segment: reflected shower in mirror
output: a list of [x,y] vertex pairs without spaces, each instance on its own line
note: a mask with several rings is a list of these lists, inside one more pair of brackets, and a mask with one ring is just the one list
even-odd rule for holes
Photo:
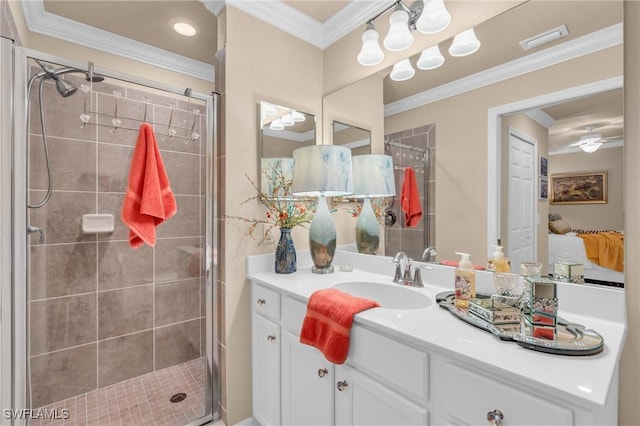
[[341,145],[350,148],[352,152],[352,156],[372,153],[371,152],[371,132],[367,130],[351,125],[343,123],[337,121],[333,121],[333,145]]
[[298,148],[315,144],[316,136],[316,121],[314,115],[298,111],[292,108],[277,105],[263,101],[259,103],[259,121],[258,126],[260,139],[258,164],[259,176],[259,186],[264,194],[278,195],[273,193],[274,189],[269,186],[269,179],[265,179],[265,173],[278,173],[290,178],[293,170],[293,151]]

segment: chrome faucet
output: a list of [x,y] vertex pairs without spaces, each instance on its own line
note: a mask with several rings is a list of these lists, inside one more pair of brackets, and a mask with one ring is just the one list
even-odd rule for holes
[[42,244],[44,243],[44,231],[40,228],[34,226],[28,225],[27,228],[27,235],[29,235],[33,233],[39,233],[39,243]]
[[437,252],[435,248],[436,247],[430,246],[423,251],[422,258],[423,263],[424,262],[431,263],[436,263],[436,260]]
[[[411,275],[411,259],[403,252],[399,252],[393,257],[393,262],[396,263],[396,267],[393,282],[400,283],[404,285],[418,287],[423,287],[420,271],[420,267],[419,266],[415,269],[415,273],[413,277]],[[405,261],[404,271],[402,267],[402,262]]]

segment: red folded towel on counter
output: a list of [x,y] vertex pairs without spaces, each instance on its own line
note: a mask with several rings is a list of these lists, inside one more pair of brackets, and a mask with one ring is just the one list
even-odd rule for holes
[[131,247],[137,248],[146,243],[151,246],[155,246],[156,236],[156,228],[159,224],[173,216],[177,211],[176,201],[170,187],[170,183],[161,157],[156,139],[150,124],[144,122],[140,127],[138,138],[133,154],[129,171],[128,186],[123,205],[121,216],[123,223],[130,229],[128,240]]
[[405,214],[405,227],[416,227],[422,216],[422,208],[414,171],[412,167],[407,167],[404,171],[404,175],[403,184],[401,192],[401,207]]
[[330,288],[314,292],[309,298],[306,315],[304,319],[300,336],[300,342],[318,348],[330,362],[341,364],[345,362],[349,351],[350,331],[354,315],[364,310],[375,307],[380,307],[379,303],[373,300],[353,296],[336,289]]

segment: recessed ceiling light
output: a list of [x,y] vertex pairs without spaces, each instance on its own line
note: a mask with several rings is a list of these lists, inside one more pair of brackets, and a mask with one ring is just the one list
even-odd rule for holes
[[198,28],[196,24],[189,20],[185,18],[173,18],[169,22],[173,29],[178,33],[185,36],[190,37],[194,36],[198,33]]

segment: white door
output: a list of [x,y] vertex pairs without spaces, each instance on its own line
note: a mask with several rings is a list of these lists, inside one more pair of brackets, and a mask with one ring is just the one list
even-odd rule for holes
[[536,260],[535,234],[536,230],[536,167],[535,140],[510,128],[508,139],[508,178],[507,189],[508,203],[507,221],[508,225],[507,234],[506,254],[511,262],[511,268],[513,272],[519,273],[521,262]]

